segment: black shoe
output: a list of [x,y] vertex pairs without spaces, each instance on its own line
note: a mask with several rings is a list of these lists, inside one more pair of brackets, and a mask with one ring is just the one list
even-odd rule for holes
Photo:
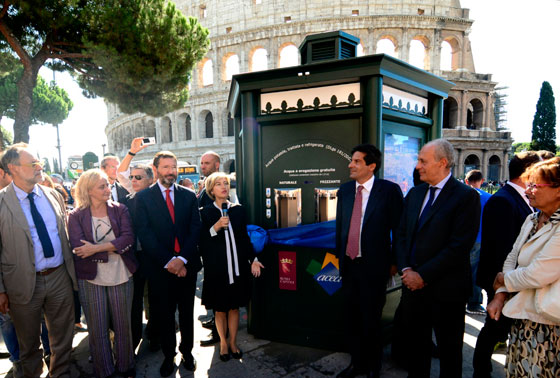
[[160,375],[163,377],[167,377],[171,375],[175,370],[174,358],[170,357],[168,358],[166,357],[163,362],[160,368]]
[[181,362],[183,366],[186,370],[194,372],[195,371],[197,366],[196,361],[192,355],[183,355],[182,361]]
[[206,340],[201,340],[200,343],[201,346],[204,347],[213,345],[219,342],[220,340],[219,336],[214,334],[215,333],[211,333],[209,336],[210,338]]
[[203,328],[209,329],[210,330],[215,327],[215,322],[214,318],[211,318],[211,319],[201,323]]
[[6,359],[10,357],[12,355],[8,352],[0,352],[0,359]]
[[229,353],[225,353],[227,354],[220,354],[219,357],[221,361],[225,362],[229,361],[231,357]]
[[232,350],[230,348],[229,352],[232,358],[237,359],[241,359],[243,354],[243,353],[240,348],[239,351],[234,353],[234,352],[230,351]]
[[350,364],[347,368],[340,372],[337,376],[337,378],[353,378],[357,376],[365,373],[365,369],[360,369],[353,364]]

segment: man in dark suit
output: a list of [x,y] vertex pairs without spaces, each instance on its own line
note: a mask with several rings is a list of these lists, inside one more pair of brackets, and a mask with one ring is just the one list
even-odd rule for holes
[[[202,174],[205,178],[209,176],[213,173],[219,171],[220,165],[220,156],[216,152],[212,151],[207,151],[201,156],[200,165],[200,170]],[[204,207],[213,202],[209,195],[205,191],[203,186],[198,194],[199,207]]]
[[[509,163],[509,181],[495,194],[487,202],[483,210],[480,260],[477,275],[477,284],[487,292],[489,303],[494,297],[493,283],[497,273],[502,271],[504,261],[511,250],[523,223],[528,215],[533,212],[524,193],[526,184],[519,178],[528,167],[541,160],[536,151],[527,151],[515,155]],[[506,341],[511,325],[511,320],[505,316],[501,316],[498,321],[492,319],[487,315],[485,323],[478,336],[473,359],[474,378],[491,377],[492,368],[491,359],[496,343]]]
[[404,202],[404,208],[400,224],[395,237],[395,247],[399,269],[402,274],[403,288],[401,302],[409,360],[409,377],[430,377],[432,341],[432,327],[435,332],[440,353],[440,377],[462,377],[462,355],[465,306],[471,291],[470,251],[475,241],[480,221],[480,200],[477,192],[453,178],[450,172],[454,162],[454,148],[446,139],[437,139],[425,145],[419,153],[417,168],[424,183],[411,189]]
[[[134,274],[134,293],[132,303],[131,326],[132,332],[133,348],[136,349],[142,337],[142,317],[144,305],[143,301],[146,278],[149,272],[149,263],[145,258],[145,254],[142,250],[142,245],[138,241],[135,245],[135,255],[139,263],[139,267]],[[131,170],[129,179],[131,183],[132,193],[127,196],[124,203],[128,209],[134,226],[134,230],[137,236],[139,234],[138,225],[138,216],[136,208],[137,198],[136,193],[148,188],[153,182],[153,170],[149,165],[141,164],[133,166]],[[151,352],[159,349],[159,342],[156,337],[159,333],[153,322],[149,322],[150,334],[149,332],[150,348]],[[155,293],[149,293],[149,303],[151,296]]]
[[347,322],[349,329],[349,347],[352,359],[350,365],[337,376],[340,377],[353,377],[360,374],[366,374],[370,377],[379,377],[382,357],[382,340],[380,327],[382,311],[385,301],[386,287],[392,261],[391,234],[397,228],[401,214],[403,197],[400,187],[396,184],[373,176],[381,165],[381,152],[372,144],[361,144],[352,149],[352,159],[349,165],[351,181],[342,185],[338,192],[336,223],[336,249],[342,277],[342,291],[347,311]]
[[117,170],[119,166],[119,160],[117,156],[107,155],[101,160],[100,165],[100,169],[107,174],[111,191],[111,200],[124,204],[126,196],[130,193],[117,181]]
[[179,350],[182,354],[182,364],[187,370],[194,371],[196,367],[196,362],[191,352],[193,345],[193,312],[197,273],[202,267],[197,247],[201,224],[196,196],[193,192],[176,184],[177,174],[177,160],[174,154],[168,151],[161,151],[154,156],[153,165],[157,173],[158,181],[147,189],[137,194],[137,222],[140,242],[149,262],[149,285],[158,298],[157,303],[152,303],[150,314],[159,325],[162,350],[165,357],[159,372],[164,377],[171,375],[175,370],[174,357],[176,353],[175,314],[178,307],[181,338]]

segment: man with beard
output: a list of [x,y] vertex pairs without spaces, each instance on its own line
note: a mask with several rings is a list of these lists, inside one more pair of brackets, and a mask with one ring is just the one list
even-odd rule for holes
[[161,151],[156,154],[153,160],[153,165],[159,180],[147,189],[137,194],[137,226],[139,240],[148,262],[149,276],[149,283],[157,298],[157,303],[151,303],[151,316],[159,326],[162,350],[165,357],[160,369],[161,376],[166,377],[171,375],[175,370],[174,358],[176,353],[175,312],[178,307],[181,338],[179,350],[182,354],[182,364],[188,371],[196,370],[196,362],[191,352],[193,345],[193,312],[197,273],[201,268],[201,262],[197,247],[198,239],[201,225],[196,196],[193,192],[176,184],[177,174],[177,160],[174,154],[168,151]]

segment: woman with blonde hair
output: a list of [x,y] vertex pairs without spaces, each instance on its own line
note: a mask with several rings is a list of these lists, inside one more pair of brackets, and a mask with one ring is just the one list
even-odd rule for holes
[[[263,266],[255,257],[255,253],[247,232],[247,225],[245,213],[243,206],[231,203],[228,199],[230,191],[229,184],[229,178],[224,172],[215,172],[208,177],[205,182],[205,190],[214,202],[201,209],[202,229],[200,239],[200,246],[204,267],[204,282],[202,296],[202,303],[208,309],[214,310],[216,326],[220,339],[220,359],[225,362],[232,357],[239,360],[242,356],[242,352],[237,345],[237,333],[239,321],[239,307],[245,306],[248,302],[251,288],[250,273],[258,277]],[[226,336],[229,329],[229,346]]]
[[[135,238],[130,217],[126,206],[110,200],[111,193],[107,176],[104,172],[98,169],[91,169],[82,174],[77,183],[75,191],[76,209],[70,213],[68,224],[70,241],[74,254],[76,274],[78,281],[80,299],[88,325],[89,341],[96,377],[104,378],[116,374],[128,377],[135,376],[130,320],[133,292],[132,276],[138,265],[133,253],[133,245]],[[109,337],[109,323],[115,334],[113,351]],[[115,364],[113,360],[113,352],[115,356]]]
[[551,310],[546,308],[545,303],[557,304],[560,300],[551,288],[560,284],[560,216],[560,156],[532,165],[522,177],[526,183],[526,193],[531,206],[541,210],[528,216],[523,225],[516,241],[503,266],[503,272],[497,274],[494,284],[496,295],[487,308],[490,317],[497,320],[502,314],[513,319],[506,362],[506,377],[560,377],[560,305]]

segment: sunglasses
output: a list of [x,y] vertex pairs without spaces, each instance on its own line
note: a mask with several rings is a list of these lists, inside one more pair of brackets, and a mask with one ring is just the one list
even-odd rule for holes
[[146,177],[139,175],[130,175],[129,178],[129,180],[133,180],[134,179],[139,181],[140,180],[144,179]]
[[534,190],[535,188],[539,188],[543,187],[552,186],[552,187],[557,186],[557,184],[541,183],[542,184],[533,183],[529,183],[528,182],[527,187],[529,190]]
[[33,161],[35,162],[27,163],[22,163],[18,164],[18,165],[27,167],[35,169],[38,167],[43,168],[45,164],[44,162],[40,161]]

